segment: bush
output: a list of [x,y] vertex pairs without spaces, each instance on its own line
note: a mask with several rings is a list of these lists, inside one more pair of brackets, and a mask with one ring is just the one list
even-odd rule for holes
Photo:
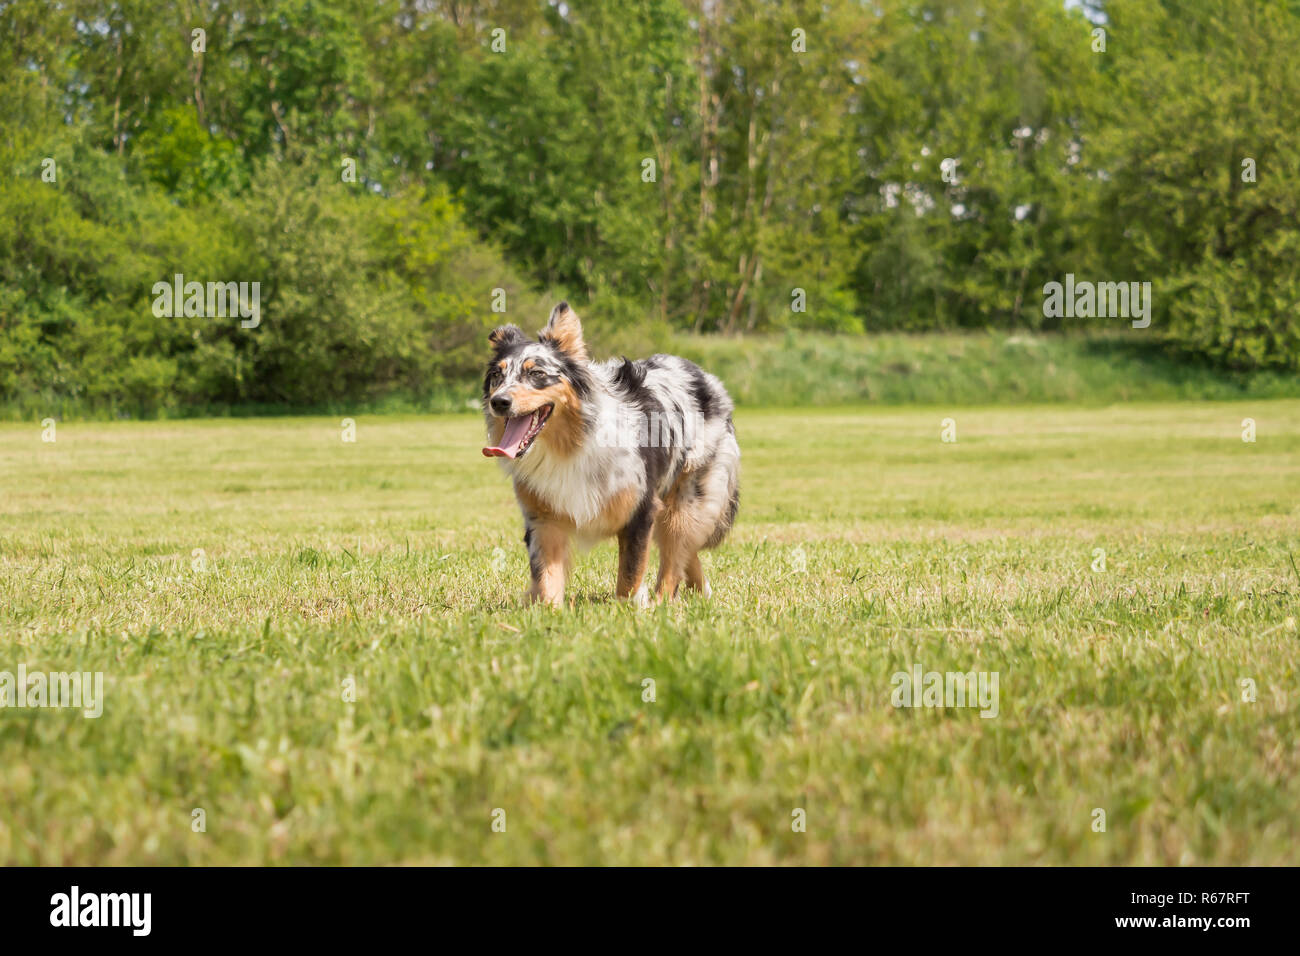
[[[446,189],[415,187],[389,198],[317,174],[326,163],[260,164],[246,193],[176,205],[153,183],[126,185],[116,159],[82,146],[70,164],[77,176],[38,188],[0,192],[0,316],[0,402],[48,414],[75,407],[141,415],[243,404],[302,406],[371,399],[395,392],[418,398],[474,373],[483,358],[487,330],[510,316],[546,316],[545,305],[507,266],[498,252],[475,238]],[[154,315],[153,286],[181,273],[187,281],[259,283],[260,325],[245,329],[239,316]],[[507,316],[492,313],[493,289],[504,289]]]

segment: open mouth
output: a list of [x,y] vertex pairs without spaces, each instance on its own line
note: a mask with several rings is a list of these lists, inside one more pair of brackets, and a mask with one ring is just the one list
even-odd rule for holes
[[526,452],[542,429],[553,409],[553,405],[549,404],[538,408],[529,414],[508,418],[499,445],[482,448],[485,457],[506,457],[512,459],[518,459]]

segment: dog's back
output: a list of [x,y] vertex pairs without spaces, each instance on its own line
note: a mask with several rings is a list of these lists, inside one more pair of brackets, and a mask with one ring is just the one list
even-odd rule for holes
[[634,426],[622,425],[622,436],[635,436],[648,481],[663,502],[664,510],[656,522],[656,535],[661,551],[688,550],[692,556],[701,548],[713,548],[725,538],[739,507],[739,450],[732,419],[733,403],[721,381],[688,360],[677,356],[657,354],[641,361],[619,360],[593,365],[593,372],[606,381],[624,409],[632,409]]
[[[641,446],[649,468],[660,480],[655,482],[661,493],[666,492],[680,472],[704,469],[717,455],[726,453],[728,441],[734,447],[733,403],[721,382],[689,360],[673,355],[657,354],[646,359],[633,361],[625,359],[593,365],[593,371],[608,381],[611,389],[625,409],[632,411],[636,443]],[[738,461],[724,463],[727,469],[734,472],[738,466]],[[623,424],[625,434],[633,434],[633,428]]]

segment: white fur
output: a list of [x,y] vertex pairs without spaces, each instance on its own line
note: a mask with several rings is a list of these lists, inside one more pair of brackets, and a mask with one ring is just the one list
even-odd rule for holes
[[[629,486],[636,487],[638,496],[644,493],[644,473],[636,449],[601,445],[593,440],[584,441],[575,454],[566,458],[550,455],[544,442],[539,439],[520,460],[498,459],[503,469],[554,508],[574,521],[580,538],[591,537],[583,534],[583,530],[594,522],[611,499]],[[597,386],[588,402],[595,414],[607,414],[616,411],[618,401],[605,391],[607,377]],[[592,365],[593,376],[608,374],[604,366]]]

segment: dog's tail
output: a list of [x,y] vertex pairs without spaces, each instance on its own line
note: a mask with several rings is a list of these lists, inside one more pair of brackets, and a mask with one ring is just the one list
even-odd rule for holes
[[726,435],[712,466],[727,469],[727,503],[720,513],[718,520],[703,547],[714,548],[723,541],[733,525],[739,509],[739,470],[740,454],[732,417],[728,415],[726,426]]

